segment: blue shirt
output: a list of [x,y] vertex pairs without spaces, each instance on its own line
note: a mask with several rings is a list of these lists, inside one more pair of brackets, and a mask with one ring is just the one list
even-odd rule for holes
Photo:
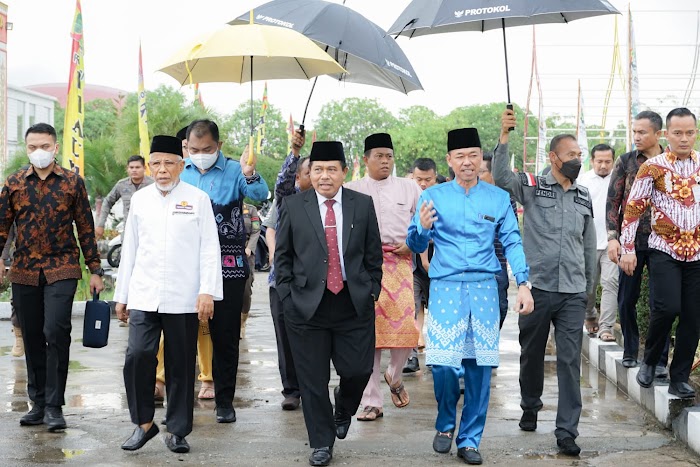
[[268,187],[264,179],[258,173],[251,177],[244,176],[239,162],[225,158],[220,151],[219,156],[213,166],[206,172],[202,174],[188,157],[185,161],[185,167],[180,177],[182,181],[195,186],[207,193],[211,200],[218,231],[222,257],[222,272],[224,280],[229,279],[246,279],[250,273],[248,262],[245,254],[246,236],[242,212],[243,199],[247,197],[253,200],[261,201],[267,199]]
[[498,238],[503,245],[506,256],[518,283],[527,282],[529,274],[516,217],[513,212],[508,193],[501,189],[480,180],[468,193],[455,181],[432,186],[423,192],[418,202],[419,207],[425,202],[433,201],[437,219],[430,230],[424,230],[420,223],[420,210],[417,210],[408,229],[407,245],[413,252],[423,252],[428,246],[428,241],[433,240],[435,251],[430,263],[429,278],[456,281],[468,281],[470,273],[497,273],[502,270],[494,249],[494,238],[498,230]]

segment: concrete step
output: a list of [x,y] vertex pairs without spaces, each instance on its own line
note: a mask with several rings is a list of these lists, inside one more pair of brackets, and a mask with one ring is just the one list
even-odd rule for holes
[[651,388],[643,388],[637,383],[636,378],[639,368],[627,368],[622,365],[623,348],[615,342],[604,342],[596,338],[592,338],[584,331],[582,353],[584,357],[620,389],[632,399],[650,412],[665,428],[673,430],[677,437],[685,442],[694,451],[700,455],[700,407],[695,407],[693,399],[681,399],[668,393],[668,383],[656,381]]

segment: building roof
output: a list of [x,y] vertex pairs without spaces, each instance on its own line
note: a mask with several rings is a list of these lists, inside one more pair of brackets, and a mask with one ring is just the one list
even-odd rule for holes
[[[111,99],[119,109],[124,104],[124,97],[128,94],[127,91],[111,87],[91,84],[86,84],[84,91],[84,96],[85,102],[97,99]],[[27,89],[55,97],[59,102],[61,106],[65,108],[67,96],[68,83],[48,83],[26,86]]]
[[18,92],[30,95],[49,100],[55,101],[58,99],[52,95],[47,94],[34,90],[24,87],[8,84],[8,90],[12,90]]

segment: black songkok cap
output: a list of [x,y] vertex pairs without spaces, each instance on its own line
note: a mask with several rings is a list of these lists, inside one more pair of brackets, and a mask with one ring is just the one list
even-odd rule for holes
[[386,133],[377,133],[369,136],[365,139],[364,146],[364,152],[370,151],[371,149],[378,148],[388,148],[393,150],[393,146],[391,136]]
[[186,126],[177,132],[176,137],[181,141],[183,141],[187,139],[187,132],[188,126]]
[[335,141],[317,141],[313,143],[309,158],[310,162],[319,161],[340,161],[342,165],[345,161],[345,157],[342,143]]
[[461,149],[477,147],[481,149],[481,144],[477,129],[475,128],[464,128],[452,130],[448,134],[448,152],[457,149]]
[[150,149],[150,153],[162,153],[173,154],[183,158],[182,145],[182,141],[176,137],[165,135],[155,135],[152,140]]

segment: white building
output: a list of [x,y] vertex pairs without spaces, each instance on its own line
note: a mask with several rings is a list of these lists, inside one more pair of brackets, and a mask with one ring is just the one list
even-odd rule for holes
[[[12,158],[17,148],[23,146],[25,132],[33,124],[43,122],[54,126],[54,107],[57,100],[51,96],[33,91],[20,87],[8,85],[7,98],[7,134],[8,160]],[[5,166],[6,161],[2,161],[2,166]]]

